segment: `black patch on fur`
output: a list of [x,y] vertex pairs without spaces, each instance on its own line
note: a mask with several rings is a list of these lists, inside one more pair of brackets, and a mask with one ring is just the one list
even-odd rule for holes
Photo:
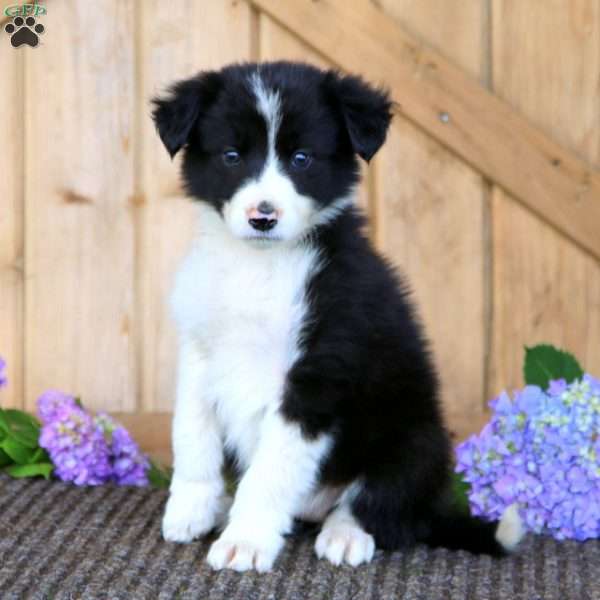
[[[186,148],[182,164],[182,172],[185,189],[191,197],[208,202],[221,211],[225,203],[246,180],[258,177],[264,167],[268,150],[267,127],[264,118],[257,110],[256,100],[248,84],[248,74],[240,71],[238,67],[231,67],[222,71],[222,87],[216,100],[201,116],[192,132]],[[226,166],[223,161],[223,152],[229,148],[235,148],[240,152],[241,162],[234,166]]]
[[384,143],[392,116],[392,103],[387,92],[381,89],[377,89],[365,83],[361,78],[354,76],[343,76],[333,70],[326,74],[325,86],[343,116],[354,151],[366,161],[370,160]]
[[508,551],[495,539],[498,522],[486,522],[480,519],[466,515],[446,514],[444,515],[435,515],[429,523],[429,532],[421,541],[432,547],[443,547],[455,550],[465,549],[475,554],[488,554],[499,557],[509,555]]
[[[358,163],[340,106],[340,101],[328,88],[329,75],[307,65],[274,63],[261,67],[261,76],[267,88],[279,90],[282,116],[276,140],[276,150],[281,167],[293,182],[298,192],[315,199],[320,205],[324,206],[348,194],[353,186],[359,181],[360,173]],[[306,170],[295,169],[292,164],[292,155],[299,150],[307,152],[312,158],[311,166]]]
[[320,250],[324,265],[308,284],[309,311],[303,333],[302,355],[289,372],[282,411],[288,419],[300,423],[306,436],[312,439],[322,433],[333,435],[334,444],[321,469],[321,483],[335,485],[360,481],[358,493],[352,502],[352,511],[366,531],[373,535],[379,548],[390,549],[404,548],[419,542],[501,555],[502,549],[492,536],[497,525],[455,514],[449,498],[451,463],[451,445],[442,421],[438,400],[438,381],[420,325],[416,318],[405,286],[399,276],[372,248],[362,231],[364,220],[352,209],[347,209],[332,223],[319,227],[309,241]]
[[194,78],[176,83],[170,90],[170,97],[161,99],[157,98],[152,101],[155,106],[153,113],[153,118],[160,137],[172,158],[189,140],[192,131],[202,110],[206,110],[215,100],[222,86],[222,79],[217,72],[209,72],[201,74]]

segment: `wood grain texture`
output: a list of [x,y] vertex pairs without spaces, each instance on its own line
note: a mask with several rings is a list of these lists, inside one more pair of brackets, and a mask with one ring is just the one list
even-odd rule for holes
[[143,451],[149,455],[152,459],[157,461],[166,466],[172,464],[173,457],[172,452],[171,435],[172,413],[152,412],[154,413],[113,413],[114,418],[127,429]]
[[376,5],[367,1],[321,0],[317,2],[297,2],[293,0],[251,0],[253,4],[299,35],[308,43],[345,68],[369,73],[371,78],[388,84],[400,102],[400,111],[468,163],[515,195],[525,205],[600,258],[600,238],[597,234],[596,223],[600,222],[600,172],[551,139],[499,98],[494,96],[458,67],[408,34],[392,20]]
[[292,32],[283,28],[265,13],[259,13],[259,60],[286,60],[307,62],[321,68],[332,68],[332,62],[302,41]]
[[[486,66],[485,53],[486,55],[487,20],[486,0],[446,0],[442,3],[435,0],[377,0],[374,4],[401,26],[406,32],[421,44],[425,45],[442,54],[445,59],[452,62],[476,80],[482,81]],[[400,96],[397,101],[402,102]]]
[[23,333],[23,264],[24,256],[23,219],[24,215],[23,188],[24,165],[23,160],[23,55],[6,43],[0,46],[0,71],[2,78],[0,89],[0,113],[3,117],[3,131],[0,153],[3,167],[0,179],[0,356],[7,361],[6,375],[9,381],[9,386],[0,390],[0,405],[21,407],[23,403],[24,338]]
[[[26,347],[26,403],[32,409],[37,395],[49,386],[82,396],[88,407],[132,409],[135,401],[135,368],[132,335],[134,264],[134,236],[132,215],[129,206],[133,190],[132,130],[134,66],[134,5],[116,0],[97,1],[92,12],[85,4],[55,0],[44,21],[47,32],[40,47],[33,51],[25,50],[26,72],[26,222],[25,307]],[[98,15],[110,26],[99,26]]]
[[[493,347],[490,394],[522,384],[522,347],[541,342],[548,342],[570,349],[592,373],[600,373],[600,263],[579,249],[500,190],[496,188],[493,199],[494,273]],[[565,146],[592,164],[600,165],[600,4],[595,0],[574,0],[566,6],[564,2],[539,0],[527,2],[498,0],[493,3],[493,89],[539,127],[551,134]],[[591,224],[600,240],[600,220]],[[600,195],[593,200],[600,205]]]
[[165,92],[168,86],[179,79],[191,76],[200,70],[218,68],[230,62],[250,59],[254,34],[254,23],[248,3],[224,1],[216,2],[168,3],[157,1],[139,2],[137,16],[139,20],[138,89],[137,106],[139,139],[135,214],[137,226],[137,295],[138,362],[140,371],[140,388],[139,409],[146,411],[172,410],[175,386],[176,334],[168,309],[168,298],[177,265],[189,244],[196,222],[195,205],[182,194],[179,177],[179,159],[171,162],[155,131],[150,117],[152,97]]
[[[478,422],[484,412],[484,390],[486,331],[484,324],[485,306],[484,253],[487,207],[486,191],[481,176],[401,116],[395,121],[378,163],[377,200],[378,238],[386,253],[408,278],[428,334],[432,341],[435,360],[441,375],[443,404],[452,428],[468,413]],[[481,38],[483,16],[480,2],[460,2],[453,0],[442,5],[435,0],[413,1],[381,0],[378,4],[382,10],[400,23],[415,36],[430,40],[474,76],[481,76],[484,66]],[[403,102],[400,94],[396,99]]]

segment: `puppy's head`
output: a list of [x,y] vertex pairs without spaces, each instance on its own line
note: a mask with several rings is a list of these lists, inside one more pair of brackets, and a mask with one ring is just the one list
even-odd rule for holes
[[275,63],[232,65],[219,71],[205,72],[174,85],[168,97],[156,99],[153,115],[160,136],[171,156],[184,149],[182,169],[185,188],[192,197],[212,205],[222,216],[232,234],[239,238],[264,241],[289,241],[302,236],[311,228],[332,218],[349,203],[352,192],[359,179],[358,155],[368,162],[384,142],[391,117],[391,103],[386,93],[369,86],[357,77],[342,75],[334,71],[321,71],[305,64],[279,62]]

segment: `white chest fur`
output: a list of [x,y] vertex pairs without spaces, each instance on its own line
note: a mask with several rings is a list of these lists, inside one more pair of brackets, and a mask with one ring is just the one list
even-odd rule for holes
[[318,267],[318,256],[315,250],[304,245],[286,246],[271,243],[267,246],[257,247],[233,238],[225,228],[219,216],[210,209],[200,208],[200,234],[178,273],[172,299],[173,312],[181,333],[196,344],[206,362],[206,374],[203,389],[204,400],[214,406],[226,446],[236,451],[242,467],[247,467],[254,451],[264,415],[278,406],[281,400],[286,373],[299,355],[299,337],[307,310],[305,291],[307,281]]

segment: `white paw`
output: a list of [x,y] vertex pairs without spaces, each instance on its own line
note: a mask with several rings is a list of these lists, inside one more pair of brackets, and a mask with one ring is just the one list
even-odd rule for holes
[[211,545],[207,558],[207,562],[213,569],[218,570],[226,568],[232,569],[240,572],[254,569],[260,572],[270,571],[283,544],[283,538],[279,536],[274,537],[270,540],[254,540],[230,539],[225,533]]
[[220,482],[203,483],[173,480],[170,493],[162,523],[162,530],[164,539],[173,542],[188,542],[206,534],[219,524],[227,505],[226,500],[222,495],[222,486]]
[[325,558],[335,565],[339,565],[344,562],[352,566],[356,566],[362,563],[370,562],[374,554],[375,544],[372,536],[353,523],[338,523],[323,529],[316,539],[315,548],[316,553],[319,558]]

